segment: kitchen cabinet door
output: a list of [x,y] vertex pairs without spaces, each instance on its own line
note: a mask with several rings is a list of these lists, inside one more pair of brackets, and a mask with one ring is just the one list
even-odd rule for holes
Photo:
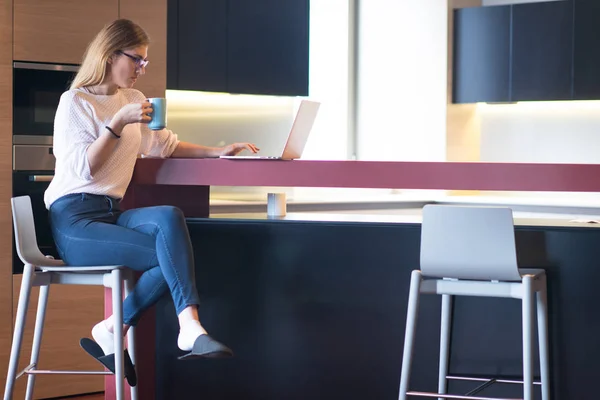
[[28,0],[14,0],[14,60],[26,61],[79,64],[87,45],[104,25],[118,18],[119,12],[118,0],[72,0],[50,1]]
[[309,57],[309,0],[229,0],[228,21],[227,63],[228,91],[234,93],[245,93],[298,96],[308,94]]
[[583,100],[600,99],[600,47],[598,44],[598,37],[600,37],[600,25],[598,22],[600,15],[600,1],[596,0],[575,0],[574,19],[575,23],[574,38],[574,84],[573,98],[577,100]]
[[570,99],[572,95],[573,39],[573,3],[569,1],[548,2],[513,5],[513,33],[512,92],[511,101],[542,100],[563,100]]
[[[224,0],[178,0],[178,7],[177,35],[174,65],[169,60],[169,69],[172,65],[177,71],[177,78],[171,77],[171,81],[176,80],[176,89],[218,92],[227,92],[227,16],[228,2]],[[173,41],[169,39],[169,45],[173,46]],[[169,49],[169,57],[173,55]],[[174,23],[169,18],[169,24]],[[170,27],[170,34],[174,33]]]
[[509,101],[510,63],[510,32],[511,6],[490,6],[459,9],[454,11],[453,103],[504,102]]

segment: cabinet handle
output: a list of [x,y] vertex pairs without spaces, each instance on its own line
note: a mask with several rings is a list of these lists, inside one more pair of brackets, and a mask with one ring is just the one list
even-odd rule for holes
[[42,70],[57,71],[78,72],[79,66],[75,65],[57,64],[48,64],[28,62],[13,62],[13,68],[20,69]]
[[30,181],[37,182],[51,182],[54,177],[54,175],[33,175],[31,176],[30,177]]

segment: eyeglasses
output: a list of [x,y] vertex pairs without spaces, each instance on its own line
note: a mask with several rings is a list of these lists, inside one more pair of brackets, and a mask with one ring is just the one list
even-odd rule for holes
[[148,60],[145,60],[140,57],[133,56],[124,52],[120,50],[116,53],[126,56],[135,62],[136,69],[146,68],[149,62]]

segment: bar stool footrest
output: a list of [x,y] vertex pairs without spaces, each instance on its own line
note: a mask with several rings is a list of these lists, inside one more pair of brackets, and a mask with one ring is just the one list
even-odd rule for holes
[[97,371],[83,370],[42,370],[36,369],[36,364],[34,363],[29,365],[20,372],[17,375],[15,379],[19,379],[22,375],[113,375],[112,371],[103,371],[95,370]]
[[[491,378],[483,377],[479,377],[457,376],[451,375],[446,377],[446,379],[451,380],[457,380],[477,382],[486,382],[493,381],[493,383],[510,384],[518,384],[522,385],[524,381],[520,380],[511,379]],[[533,384],[536,385],[541,385],[541,381],[534,381]]]
[[427,392],[409,391],[406,396],[411,396],[432,398],[436,398],[464,400],[524,400],[521,398],[507,398],[485,397],[473,396],[461,395],[441,394],[437,393]]
[[24,373],[29,374],[37,375],[35,374],[44,375],[102,375],[115,375],[109,371],[101,371],[79,370],[30,370]]

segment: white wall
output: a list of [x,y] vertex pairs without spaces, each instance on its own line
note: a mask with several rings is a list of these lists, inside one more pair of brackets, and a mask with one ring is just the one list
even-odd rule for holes
[[447,27],[447,0],[369,0],[360,2],[358,84],[358,158],[362,160],[443,161],[446,155]]
[[544,102],[520,103],[512,105],[478,105],[478,112],[481,123],[481,161],[552,163],[600,163],[600,102]]

